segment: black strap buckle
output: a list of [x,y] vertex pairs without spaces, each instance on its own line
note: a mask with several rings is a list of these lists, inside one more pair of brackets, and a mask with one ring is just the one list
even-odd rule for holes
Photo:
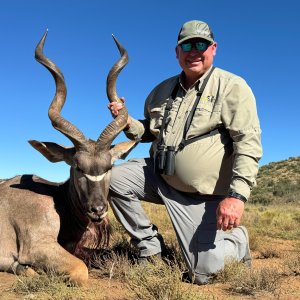
[[183,142],[182,140],[178,146],[178,151],[181,151],[185,146],[184,140]]

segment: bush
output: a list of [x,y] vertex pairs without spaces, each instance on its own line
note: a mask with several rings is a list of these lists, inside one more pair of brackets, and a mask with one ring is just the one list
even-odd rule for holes
[[277,269],[269,267],[265,267],[258,270],[248,270],[248,272],[245,272],[235,280],[230,282],[230,291],[241,294],[248,295],[254,295],[265,292],[269,292],[273,293],[280,288],[281,282],[280,284],[281,274]]
[[133,267],[127,277],[127,286],[134,296],[129,299],[150,300],[204,300],[215,299],[212,297],[204,296],[201,292],[193,290],[187,285],[183,283],[182,278],[183,274],[180,268],[176,263],[168,265],[160,260],[155,260],[151,263],[150,263],[145,266],[139,266],[137,265]]
[[300,274],[300,251],[292,255],[287,256],[284,261],[284,265],[286,269],[286,275],[289,276],[299,276]]

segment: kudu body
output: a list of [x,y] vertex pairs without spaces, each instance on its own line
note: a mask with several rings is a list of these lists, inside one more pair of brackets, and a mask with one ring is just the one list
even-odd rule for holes
[[[70,178],[64,183],[52,183],[33,175],[24,175],[0,181],[0,270],[9,272],[34,274],[34,268],[50,268],[64,274],[72,281],[81,285],[88,279],[88,270],[84,262],[73,255],[79,242],[88,230],[93,231],[98,228],[99,240],[101,236],[101,228],[105,227],[106,217],[108,206],[108,196],[110,177],[110,171],[115,160],[123,157],[136,145],[135,141],[123,142],[115,146],[111,146],[112,142],[127,124],[128,113],[125,107],[120,111],[118,116],[105,128],[96,141],[85,138],[81,131],[61,116],[60,112],[66,99],[66,88],[64,78],[58,67],[43,54],[44,43],[47,33],[45,33],[35,50],[35,58],[50,71],[54,78],[56,85],[56,92],[49,108],[48,114],[54,128],[60,131],[72,141],[74,147],[66,147],[50,142],[28,141],[32,146],[46,157],[51,162],[65,161],[70,167]],[[107,78],[107,94],[110,101],[120,101],[116,93],[116,78],[128,60],[127,51],[115,40],[121,55],[119,61],[112,67]]]

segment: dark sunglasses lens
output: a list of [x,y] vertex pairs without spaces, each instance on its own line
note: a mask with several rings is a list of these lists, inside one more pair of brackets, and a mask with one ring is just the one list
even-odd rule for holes
[[181,47],[184,52],[189,52],[194,48],[199,51],[203,51],[207,50],[207,49],[209,46],[209,44],[205,42],[197,42],[193,43],[183,43],[182,42]]
[[195,44],[195,48],[200,51],[204,51],[207,50],[208,46],[209,47],[208,43],[202,42],[196,42]]
[[192,48],[192,44],[190,43],[183,43],[182,45],[181,43],[181,47],[184,52],[187,52],[191,51]]

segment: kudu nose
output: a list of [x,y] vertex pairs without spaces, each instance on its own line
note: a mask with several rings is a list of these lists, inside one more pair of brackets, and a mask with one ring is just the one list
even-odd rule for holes
[[107,206],[102,204],[103,205],[95,205],[91,206],[91,212],[101,218],[105,216],[107,213]]
[[107,206],[105,205],[90,205],[87,214],[91,221],[96,222],[103,220],[107,215]]
[[103,210],[104,212],[104,206],[102,205],[98,205],[100,206],[93,206],[91,207],[91,211],[96,214],[98,214],[102,212]]

